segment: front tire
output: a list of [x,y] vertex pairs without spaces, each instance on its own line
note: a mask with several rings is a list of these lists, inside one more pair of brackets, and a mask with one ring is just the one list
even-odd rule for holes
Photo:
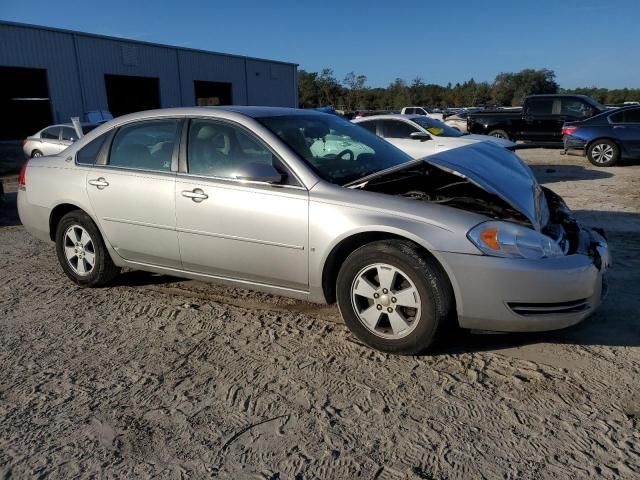
[[58,224],[56,232],[56,248],[58,259],[65,273],[73,282],[82,287],[100,287],[110,282],[119,274],[120,270],[113,262],[97,227],[87,214],[79,210],[75,210],[64,215]]
[[587,153],[587,157],[591,164],[600,167],[607,167],[614,166],[618,161],[620,157],[620,150],[617,144],[610,140],[603,139],[594,141],[589,147]]
[[453,295],[449,281],[439,264],[432,258],[421,253],[417,246],[407,241],[390,240],[374,242],[361,247],[350,254],[341,267],[337,280],[337,301],[342,316],[346,324],[354,335],[371,347],[387,352],[409,355],[420,353],[431,345],[439,328],[448,318],[453,309]]
[[508,133],[503,130],[499,129],[489,131],[488,135],[494,137],[503,139],[508,140],[510,140]]

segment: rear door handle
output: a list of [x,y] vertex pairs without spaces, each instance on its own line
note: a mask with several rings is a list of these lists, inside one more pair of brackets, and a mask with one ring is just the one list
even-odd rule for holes
[[97,178],[99,179],[93,179],[88,181],[89,184],[98,188],[99,189],[103,189],[108,186],[109,186],[109,183],[102,177]]
[[182,196],[187,198],[191,198],[194,202],[199,203],[206,199],[208,199],[208,195],[201,189],[197,188],[191,191],[186,190],[182,191]]

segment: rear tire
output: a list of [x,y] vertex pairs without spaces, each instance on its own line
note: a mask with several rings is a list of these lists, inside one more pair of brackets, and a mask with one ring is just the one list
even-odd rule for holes
[[100,287],[110,282],[119,274],[120,270],[113,262],[97,227],[87,214],[79,210],[75,210],[64,215],[58,224],[56,231],[56,248],[58,259],[66,275],[75,283],[81,287]]
[[32,151],[31,157],[34,158],[42,157],[43,155],[43,153],[37,149]]
[[614,166],[619,161],[620,155],[620,150],[617,144],[611,140],[604,139],[600,140],[595,140],[589,147],[587,151],[587,157],[591,164],[600,167],[607,167]]
[[361,247],[350,254],[343,264],[338,275],[336,289],[338,306],[345,323],[354,335],[371,347],[386,352],[410,355],[422,352],[431,345],[440,326],[444,324],[453,310],[453,294],[448,278],[436,260],[421,253],[412,242],[398,240],[374,242]]
[[508,134],[508,133],[503,130],[499,129],[489,131],[488,135],[493,137],[500,138],[507,140],[511,140]]

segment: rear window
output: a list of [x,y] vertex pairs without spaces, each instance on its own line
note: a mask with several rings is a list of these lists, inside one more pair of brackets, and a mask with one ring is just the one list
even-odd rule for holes
[[53,139],[57,140],[59,139],[60,131],[60,127],[51,127],[46,129],[41,132],[41,138],[46,139]]
[[551,115],[553,110],[553,99],[550,98],[546,99],[529,99],[527,105],[528,113],[534,115]]
[[368,130],[374,134],[376,134],[378,121],[367,121],[363,122],[360,122],[356,124]]
[[170,171],[175,144],[177,143],[178,120],[153,120],[144,121],[122,127],[118,130],[112,144],[108,165],[120,167],[157,171]]

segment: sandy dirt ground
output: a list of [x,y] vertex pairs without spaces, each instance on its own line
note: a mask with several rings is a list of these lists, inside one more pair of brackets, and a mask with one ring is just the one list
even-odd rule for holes
[[0,219],[0,475],[6,478],[69,478],[93,476],[109,478],[209,478],[303,479],[640,478],[640,164],[593,170],[583,158],[561,156],[558,151],[536,149],[521,152],[543,183],[560,193],[583,221],[607,228],[615,263],[610,272],[610,293],[599,311],[581,325],[559,332],[528,335],[489,335],[453,331],[433,352],[414,358],[377,353],[355,341],[342,323],[335,308],[138,272],[125,272],[112,288],[81,290],[66,279],[57,263],[53,247],[28,237],[15,217],[15,195],[10,193]]

